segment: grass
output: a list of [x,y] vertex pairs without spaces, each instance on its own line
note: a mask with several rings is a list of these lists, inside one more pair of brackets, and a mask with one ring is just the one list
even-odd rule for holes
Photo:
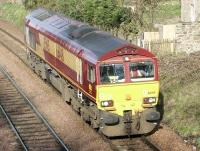
[[197,140],[197,147],[200,148],[200,137],[198,137]]
[[[160,24],[173,23],[178,21],[181,16],[181,8],[180,4],[178,0],[171,0],[169,1],[164,1],[160,2],[156,8],[155,8],[153,16],[153,20],[151,20],[152,15],[148,12],[145,13],[143,18],[147,24],[147,27],[145,28],[152,30],[152,29],[156,30],[153,27],[155,26],[153,24]],[[152,25],[152,21],[153,23]]]
[[159,59],[160,61],[160,75],[161,89],[164,96],[164,117],[163,122],[168,125],[177,132],[183,137],[187,139],[195,141],[198,148],[200,149],[200,95],[199,91],[200,87],[200,66],[198,62],[200,58],[200,53],[196,53],[189,55],[178,54],[175,56],[163,56]]
[[24,23],[24,17],[26,16],[27,12],[24,7],[24,6],[17,4],[5,3],[1,3],[0,6],[0,19],[3,19],[13,23],[14,24],[19,27],[22,28]]
[[155,16],[156,20],[161,21],[165,21],[163,20],[169,19],[176,18],[181,16],[181,7],[179,1],[175,0],[173,1],[163,2],[159,4],[155,11]]
[[186,84],[181,84],[181,82],[177,80],[177,83],[173,85],[170,89],[166,90],[164,90],[165,104],[165,112],[164,119],[163,121],[169,125],[179,133],[183,137],[196,139],[197,146],[200,148],[200,109],[199,111],[200,105],[200,95],[199,91],[200,87],[200,82],[199,80]]

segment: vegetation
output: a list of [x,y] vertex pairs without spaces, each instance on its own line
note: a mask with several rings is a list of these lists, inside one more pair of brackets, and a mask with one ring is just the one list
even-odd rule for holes
[[163,121],[168,125],[174,129],[183,137],[196,140],[196,142],[200,149],[200,109],[199,111],[200,105],[200,100],[199,102],[200,95],[199,91],[200,85],[200,64],[199,66],[200,53],[199,52],[189,55],[191,56],[185,55],[169,56],[165,56],[162,58],[160,58],[160,73],[161,89],[163,93],[164,97],[164,117]]
[[[164,122],[168,125],[174,129],[182,136],[186,138],[195,139],[198,146],[200,149],[200,137],[199,139],[200,133],[200,112],[199,107],[200,109],[200,104],[199,97],[200,99],[199,88],[200,83],[199,81],[197,82],[193,82],[187,85],[181,85],[180,83],[176,85],[172,86],[170,90],[164,92],[165,98],[165,111]],[[192,91],[187,91],[190,90]]]
[[39,1],[31,0],[27,0],[23,3],[27,9],[31,9],[42,5],[43,6],[47,8],[50,8],[63,14],[70,17],[80,21],[86,22],[94,26],[96,26],[102,29],[107,31],[111,31],[112,30],[116,35],[119,31],[125,32],[137,34],[139,32],[138,27],[138,22],[136,21],[132,21],[134,15],[131,9],[121,6],[117,0],[83,0],[79,1],[75,0],[57,0],[53,1],[49,0],[37,0]]
[[159,3],[157,8],[155,10],[155,22],[162,22],[169,19],[179,18],[181,15],[181,5],[179,1],[180,0],[173,0],[171,1],[166,1]]
[[24,21],[24,17],[26,16],[27,12],[25,9],[25,7],[21,5],[8,3],[2,3],[4,4],[0,4],[0,18],[11,22],[18,26],[19,27],[23,27]]
[[[199,90],[199,86],[200,82],[193,82],[189,84],[184,86],[184,85],[181,86],[177,85],[174,87],[172,87],[172,90],[168,91],[168,96],[165,96],[170,99],[166,102],[166,111],[165,122],[169,123],[173,127],[178,130],[178,131],[182,136],[186,137],[190,136],[191,137],[199,136],[200,134],[200,111],[199,109],[200,105],[200,101],[198,101],[198,98],[200,98]],[[193,90],[191,91],[187,92],[189,91],[187,90]]]
[[138,35],[139,31],[143,31],[146,27],[150,27],[148,23],[143,19],[145,14],[150,14],[150,18],[154,17],[153,16],[154,10],[158,5],[159,0],[136,0],[136,6],[134,11],[129,7],[124,7],[125,1],[123,0],[80,0],[82,1],[74,0],[57,0],[53,1],[49,0],[25,0],[24,4],[27,9],[31,9],[40,6],[45,6],[43,7],[54,9],[52,10],[58,11],[67,16],[69,16],[78,20],[86,22],[94,26],[97,26],[104,30],[111,31],[117,35],[120,31],[124,36],[126,40],[129,35]]

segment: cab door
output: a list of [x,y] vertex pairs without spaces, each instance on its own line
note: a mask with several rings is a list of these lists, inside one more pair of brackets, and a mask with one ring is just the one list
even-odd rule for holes
[[76,68],[77,78],[77,82],[82,85],[83,83],[83,76],[82,72],[83,74],[82,67],[82,60],[81,59],[77,57],[76,60]]
[[95,70],[95,66],[91,64],[88,63],[87,66],[87,88],[90,95],[95,96],[96,91],[95,87],[96,83],[96,79],[95,72],[96,74]]

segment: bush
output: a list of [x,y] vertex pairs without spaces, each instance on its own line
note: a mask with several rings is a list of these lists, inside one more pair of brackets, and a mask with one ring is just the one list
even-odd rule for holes
[[27,12],[25,9],[25,7],[21,5],[17,4],[6,3],[2,3],[1,5],[0,3],[0,18],[11,22],[13,23],[19,27],[23,27],[24,21],[24,17],[26,16]]

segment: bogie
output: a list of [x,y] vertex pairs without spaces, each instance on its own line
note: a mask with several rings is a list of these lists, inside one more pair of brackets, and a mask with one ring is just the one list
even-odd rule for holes
[[67,81],[58,73],[52,68],[47,64],[37,60],[40,60],[41,59],[34,54],[30,52],[27,57],[28,57],[28,62],[32,70],[36,73],[43,79],[45,79],[55,87],[61,94],[64,101],[71,105],[74,110],[81,116],[84,121],[90,124],[93,128],[98,129],[99,127],[99,111],[96,106],[96,104],[92,103],[83,93],[74,87],[71,83]]

